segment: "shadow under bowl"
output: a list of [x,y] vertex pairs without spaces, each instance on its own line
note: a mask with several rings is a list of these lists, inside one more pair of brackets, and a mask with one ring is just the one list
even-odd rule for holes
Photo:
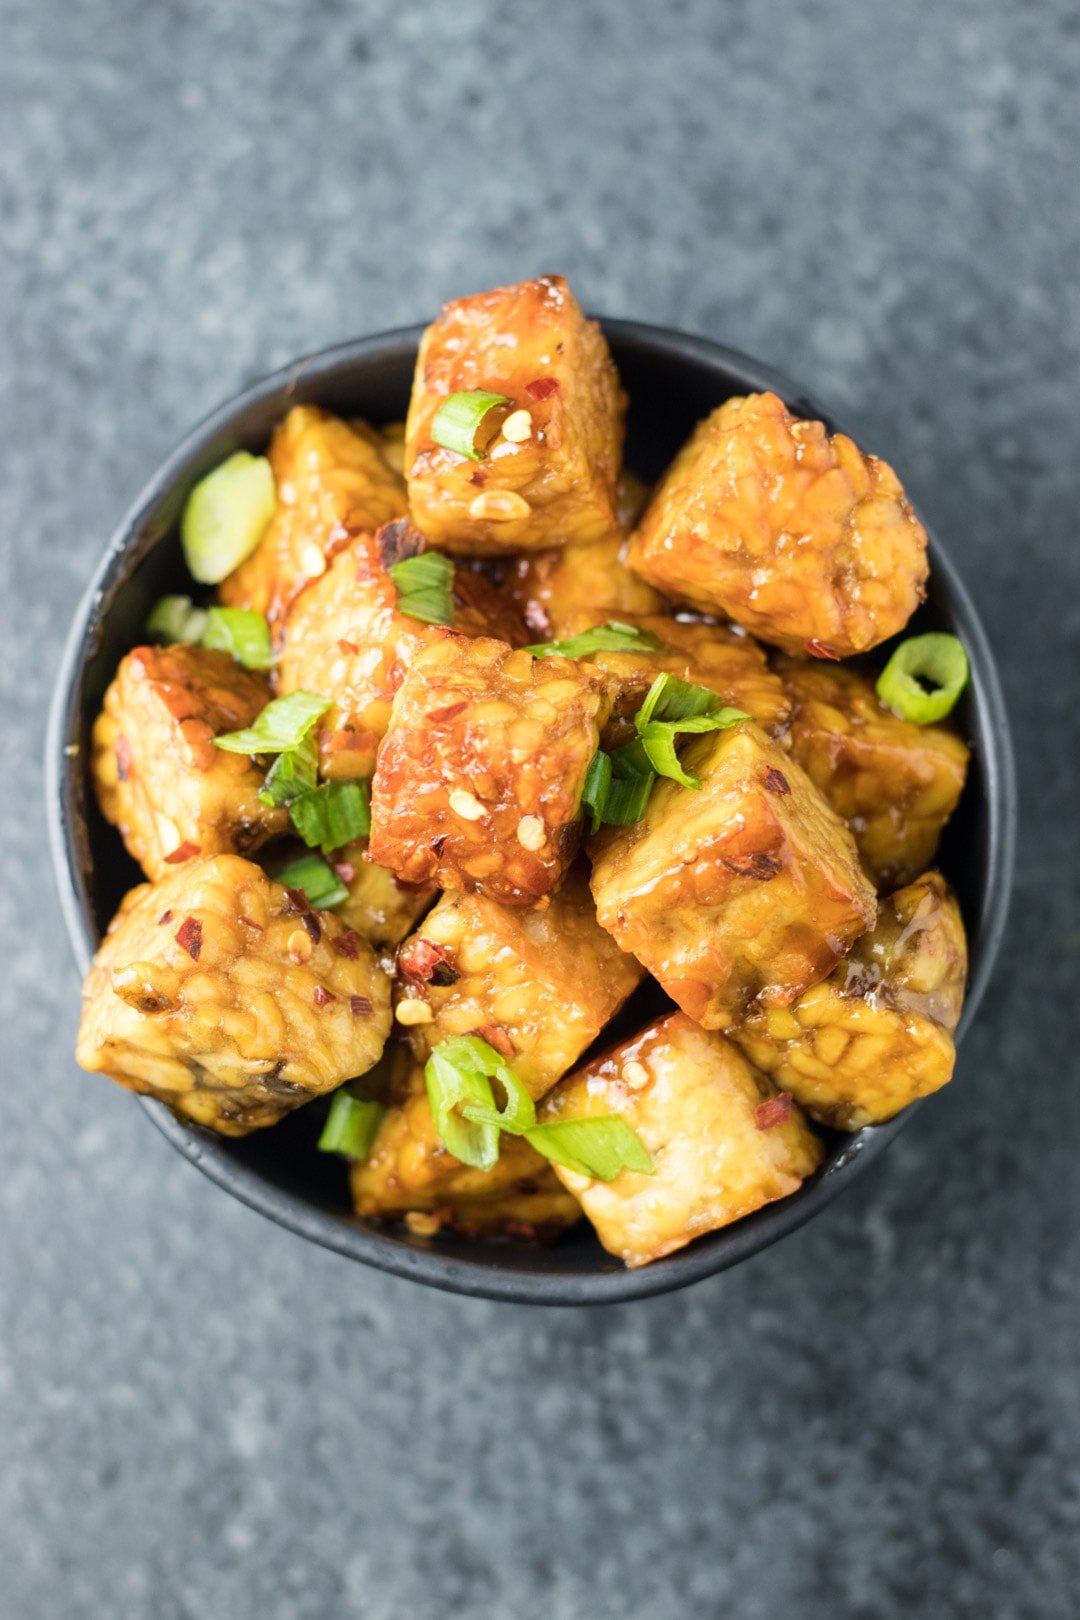
[[[57,683],[47,736],[47,812],[55,871],[73,950],[84,972],[124,892],[142,877],[97,809],[87,771],[89,729],[120,658],[139,641],[149,609],[162,593],[190,588],[177,535],[179,515],[191,486],[234,450],[263,451],[276,424],[293,404],[310,403],[380,423],[404,417],[421,326],[357,340],[303,359],[254,384],[208,417],[160,467],[114,535],[73,621]],[[157,1101],[139,1100],[172,1145],[226,1191],[288,1229],[345,1256],[437,1288],[514,1302],[585,1304],[639,1298],[680,1288],[743,1260],[810,1219],[870,1164],[903,1127],[911,1108],[886,1125],[831,1139],[825,1166],[801,1191],[640,1270],[628,1270],[602,1249],[585,1222],[550,1248],[466,1239],[447,1232],[429,1239],[359,1219],[350,1210],[345,1166],[315,1149],[326,1105],[303,1108],[276,1127],[235,1141],[180,1122]],[[1015,784],[1008,724],[994,659],[970,598],[938,541],[931,536],[929,592],[910,628],[951,630],[967,646],[972,679],[954,717],[973,750],[968,786],[942,842],[939,864],[957,892],[969,936],[971,971],[960,1036],[970,1024],[986,986],[1005,924],[1011,882],[1016,818]],[[839,426],[797,386],[754,360],[704,339],[627,321],[601,321],[631,400],[626,462],[648,481],[658,477],[697,420],[731,395],[769,389],[780,395],[796,414]]]

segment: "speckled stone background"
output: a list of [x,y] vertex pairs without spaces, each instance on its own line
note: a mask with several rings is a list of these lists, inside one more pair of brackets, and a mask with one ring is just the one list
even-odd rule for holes
[[[1080,15],[1073,0],[600,3],[164,0],[3,0],[1,32],[3,640],[4,1083],[0,1095],[0,1617],[12,1620],[682,1620],[1071,1617],[1080,1612],[1080,1325],[1077,831],[1080,563],[1077,419]],[[53,896],[39,810],[42,725],[66,622],[111,526],[146,476],[192,421],[243,382],[304,350],[431,314],[444,296],[559,267],[592,307],[714,334],[803,378],[897,464],[968,576],[1002,660],[1018,741],[1025,812],[1010,943],[951,1090],[923,1111],[874,1174],[783,1246],[685,1295],[603,1311],[538,1311],[439,1297],[312,1250],[233,1203],[175,1156],[127,1097],[72,1064],[78,988]]]

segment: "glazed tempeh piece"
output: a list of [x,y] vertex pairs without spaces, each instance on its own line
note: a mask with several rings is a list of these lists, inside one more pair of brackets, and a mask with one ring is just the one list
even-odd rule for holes
[[[617,528],[616,487],[619,476],[625,403],[611,356],[597,323],[586,320],[562,277],[546,276],[448,303],[421,342],[407,422],[405,461],[411,515],[438,548],[469,555],[499,554],[602,540]],[[509,402],[490,425],[498,428],[478,462],[436,443],[431,432],[434,417],[450,394],[478,390],[502,396]]]
[[114,920],[87,977],[76,1056],[83,1068],[105,1074],[129,1089],[158,1098],[183,1117],[229,1136],[271,1125],[302,1104],[367,1071],[380,1056],[390,1025],[390,985],[369,948],[326,911],[313,911],[302,894],[282,888],[254,864],[239,857],[223,855],[189,862],[164,881],[131,890]]
[[629,570],[625,561],[627,537],[619,531],[589,545],[575,544],[540,552],[523,554],[514,560],[507,581],[507,592],[521,612],[529,631],[537,641],[558,639],[575,634],[583,611],[595,610],[594,624],[613,617],[623,619],[630,614],[654,614],[662,611],[663,601],[658,592]]
[[927,574],[926,535],[891,467],[876,457],[864,455],[847,435],[830,435],[820,422],[797,420],[774,394],[729,399],[699,425],[658,486],[631,543],[629,565],[671,599],[733,619],[760,638],[791,651],[838,658],[869,649],[902,629],[921,599]]
[[409,885],[401,882],[393,872],[367,859],[367,839],[362,839],[345,846],[333,856],[334,870],[348,890],[348,898],[333,908],[333,914],[343,925],[354,930],[378,952],[397,947],[432,904],[437,891],[432,885]]
[[709,1030],[729,1027],[755,998],[784,1006],[829,973],[847,949],[875,920],[874,892],[859,867],[853,839],[799,767],[753,723],[696,738],[683,752],[682,764],[701,778],[699,792],[662,778],[654,788],[643,820],[627,829],[605,829],[589,844],[593,857],[592,888],[601,925],[642,962],[683,1010]]
[[731,1034],[749,1058],[823,1123],[850,1130],[886,1121],[916,1099],[938,1090],[951,1079],[955,1060],[953,1036],[961,1012],[967,967],[965,934],[956,901],[939,874],[930,873],[879,903],[877,927],[860,939],[827,980],[812,987],[789,1007],[753,1007]]
[[287,812],[259,802],[265,774],[249,757],[226,752],[213,746],[214,736],[250,725],[271,698],[267,677],[243,669],[225,653],[186,645],[136,648],[121,661],[92,732],[92,774],[103,816],[118,828],[128,850],[152,881],[167,876],[181,862],[201,854],[250,853],[288,826]]
[[548,1094],[539,1111],[541,1122],[552,1123],[600,1115],[619,1115],[629,1124],[653,1159],[654,1174],[623,1170],[608,1184],[557,1166],[556,1175],[579,1200],[605,1248],[633,1267],[644,1265],[797,1190],[822,1161],[823,1147],[789,1097],[778,1097],[772,1084],[748,1064],[735,1046],[720,1035],[704,1031],[683,1014],[673,1014],[566,1077]]
[[395,1001],[398,1021],[407,1028],[416,1057],[425,1059],[439,1042],[454,1035],[479,1034],[504,1055],[534,1099],[542,1095],[597,1037],[644,976],[644,970],[598,925],[585,874],[576,865],[546,909],[508,908],[477,894],[445,894],[398,953]]
[[394,701],[390,725],[379,752],[372,794],[371,856],[405,881],[478,892],[508,906],[533,904],[556,888],[570,865],[581,837],[580,800],[585,778],[610,706],[604,676],[583,662],[558,657],[538,658],[493,639],[454,637],[426,647],[414,659]]

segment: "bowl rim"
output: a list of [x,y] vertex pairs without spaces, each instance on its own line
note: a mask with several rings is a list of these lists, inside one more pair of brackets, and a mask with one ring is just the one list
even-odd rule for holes
[[[263,1179],[259,1172],[229,1154],[222,1139],[181,1122],[162,1103],[140,1096],[145,1112],[173,1146],[208,1178],[245,1205],[308,1241],[396,1276],[454,1293],[516,1303],[581,1305],[615,1303],[675,1291],[737,1264],[812,1219],[894,1141],[920,1103],[912,1104],[889,1123],[855,1132],[835,1162],[799,1192],[646,1267],[630,1270],[612,1257],[610,1269],[581,1273],[518,1270],[498,1263],[490,1246],[476,1260],[449,1254],[341,1218]],[[45,736],[44,786],[50,852],[61,908],[74,958],[85,975],[97,944],[76,841],[79,812],[67,748],[77,731],[85,666],[114,589],[122,584],[149,513],[211,440],[267,396],[311,387],[363,362],[417,346],[425,325],[419,322],[336,344],[303,356],[253,381],[203,417],[149,476],[112,535],[72,618],[58,667]],[[981,883],[986,901],[976,962],[970,977],[957,1042],[969,1027],[992,974],[1007,921],[1015,860],[1017,792],[1009,719],[993,653],[972,599],[940,542],[928,527],[931,567],[943,579],[952,611],[962,623],[973,677],[975,728],[986,776],[987,856]],[[837,423],[809,393],[774,368],[712,339],[647,323],[597,316],[607,337],[664,358],[738,374],[749,390],[778,393],[799,414]]]

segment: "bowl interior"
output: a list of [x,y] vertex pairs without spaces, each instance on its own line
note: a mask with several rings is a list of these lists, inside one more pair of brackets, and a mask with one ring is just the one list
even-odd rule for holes
[[[55,701],[48,745],[49,808],[55,865],[73,945],[84,969],[123,893],[142,877],[97,809],[86,773],[89,728],[120,657],[139,640],[148,610],[161,593],[190,588],[176,536],[178,514],[193,483],[237,447],[261,451],[281,416],[295,403],[314,402],[340,413],[386,423],[404,416],[420,327],[364,340],[309,358],[255,385],[204,422],[157,474],[117,533],[73,624]],[[549,1248],[536,1249],[498,1241],[476,1242],[446,1234],[430,1240],[368,1224],[351,1215],[344,1166],[314,1149],[327,1105],[314,1103],[272,1129],[234,1142],[180,1123],[160,1104],[143,1104],[175,1146],[234,1195],[307,1238],[388,1270],[457,1291],[526,1302],[597,1302],[667,1291],[733,1264],[806,1220],[887,1144],[904,1120],[832,1140],[824,1169],[796,1195],[642,1270],[630,1273],[603,1251],[585,1224]],[[970,938],[971,978],[962,1031],[981,996],[1003,926],[1010,882],[1015,811],[1007,722],[991,654],[968,596],[932,537],[930,591],[909,630],[947,629],[961,636],[971,656],[973,680],[955,715],[973,750],[971,779],[943,841],[938,862],[957,891]],[[731,395],[771,387],[799,414],[831,419],[799,389],[764,366],[709,342],[630,323],[603,322],[631,401],[626,463],[648,480],[658,476],[698,419]]]

